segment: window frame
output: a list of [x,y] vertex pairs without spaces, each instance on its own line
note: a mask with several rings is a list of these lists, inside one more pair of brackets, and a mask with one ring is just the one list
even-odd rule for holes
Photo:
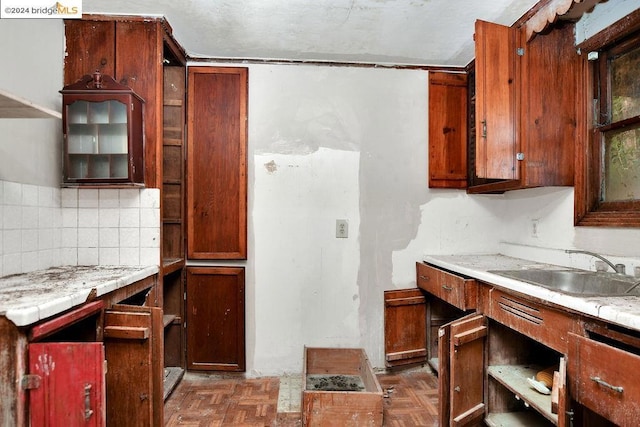
[[[621,227],[640,227],[640,201],[600,202],[601,178],[602,168],[601,161],[604,133],[620,126],[606,124],[598,126],[595,114],[600,114],[600,108],[594,108],[594,100],[600,97],[608,99],[610,89],[605,81],[600,85],[598,79],[599,75],[607,75],[608,69],[607,52],[612,51],[629,42],[627,38],[631,36],[635,43],[640,37],[640,22],[640,9],[633,12],[577,46],[583,53],[583,63],[581,76],[584,95],[580,101],[579,107],[584,113],[579,115],[582,121],[576,125],[582,130],[576,145],[574,224],[578,226]],[[599,59],[595,61],[589,61],[586,52],[601,51]],[[632,122],[636,122],[635,117]]]

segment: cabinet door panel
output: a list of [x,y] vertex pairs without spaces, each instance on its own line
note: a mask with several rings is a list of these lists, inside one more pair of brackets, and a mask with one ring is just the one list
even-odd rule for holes
[[245,371],[244,278],[244,269],[232,267],[187,267],[187,300],[186,304],[187,330],[187,369],[203,370]]
[[429,72],[429,187],[436,188],[466,188],[467,182],[467,107],[468,97],[466,73]]
[[123,21],[116,24],[115,42],[117,47],[116,52],[116,74],[118,82],[128,85],[145,101],[144,108],[144,153],[141,146],[136,155],[145,158],[145,173],[144,182],[147,187],[157,187],[160,183],[158,176],[161,169],[162,137],[162,59],[162,34],[159,22],[129,22]]
[[152,425],[162,425],[163,419],[163,334],[162,309],[156,307],[116,305],[105,312],[104,342],[106,357],[109,362],[106,378],[107,402],[107,425],[147,426]]
[[439,374],[440,406],[440,425],[444,427],[453,426],[468,426],[481,424],[485,410],[484,398],[485,358],[485,338],[487,334],[486,318],[481,315],[473,314],[441,327],[439,334],[440,339],[439,348],[440,370]]
[[575,334],[569,334],[568,372],[570,380],[571,392],[575,400],[618,425],[628,426],[637,425],[640,415],[640,356]]
[[427,354],[426,329],[426,303],[425,298],[419,289],[404,289],[406,290],[384,291],[385,307],[384,314],[385,336],[385,353],[386,365],[390,367],[416,363],[425,363]]
[[476,175],[481,178],[506,179],[518,179],[519,173],[515,157],[517,148],[516,131],[516,98],[515,39],[515,30],[506,26],[478,20],[475,28],[476,54]]
[[189,67],[188,80],[187,207],[187,253],[189,258],[200,259],[246,259],[246,234],[247,184],[246,177],[247,79],[248,73],[246,68]]
[[31,374],[40,376],[40,386],[30,391],[30,419],[32,427],[47,426],[55,427],[78,426],[105,426],[105,391],[104,368],[105,353],[102,343],[98,342],[88,343],[30,343],[29,348],[29,370]]

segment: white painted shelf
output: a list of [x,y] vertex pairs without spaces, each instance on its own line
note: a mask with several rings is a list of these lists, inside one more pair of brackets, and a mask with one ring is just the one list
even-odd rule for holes
[[62,119],[62,113],[38,105],[30,101],[0,89],[0,118],[51,118]]

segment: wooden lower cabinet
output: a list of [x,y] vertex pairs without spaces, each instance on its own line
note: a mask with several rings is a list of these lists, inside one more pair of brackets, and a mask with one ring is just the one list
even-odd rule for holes
[[[441,426],[473,426],[478,425],[501,426],[567,426],[564,415],[566,411],[566,378],[563,355],[481,314],[472,314],[442,327],[440,334],[440,370],[439,374]],[[532,388],[527,379],[548,368],[558,372],[556,380],[557,393],[553,396],[539,393]]]
[[426,315],[425,297],[419,289],[404,289],[384,291],[385,363],[387,367],[392,367],[426,362],[427,358]]
[[439,334],[439,386],[440,390],[439,403],[440,425],[444,427],[451,426],[464,426],[481,425],[485,410],[484,395],[484,384],[485,370],[484,366],[487,330],[487,320],[483,315],[471,314],[441,327]]
[[104,348],[101,342],[79,342],[29,344],[29,371],[32,378],[37,377],[39,384],[29,393],[30,411],[30,425],[34,427],[43,426],[73,426],[102,427],[106,425],[105,411],[106,409],[104,369]]
[[187,369],[195,370],[245,371],[245,333],[244,268],[238,267],[187,267],[186,292],[187,354]]
[[117,304],[105,312],[104,329],[104,340],[105,352],[108,368],[106,375],[107,395],[107,425],[148,426],[158,426],[163,424],[163,351],[163,333],[162,308]]
[[[465,283],[462,276],[432,265],[417,263],[417,281],[427,300],[427,327],[429,362],[439,375],[439,425],[443,427],[485,425],[490,426],[583,426],[587,427],[636,426],[640,417],[640,332],[616,325],[483,282]],[[528,380],[544,371],[554,379],[549,395],[535,391]],[[462,289],[473,289],[476,312],[469,313],[449,303],[462,304],[467,298],[456,292]],[[444,283],[454,285],[451,292],[442,292]]]
[[635,426],[640,418],[640,335],[636,332],[608,326],[591,324],[586,327],[587,337],[574,334],[569,334],[568,368],[571,392],[575,401],[584,406],[588,410],[578,416],[584,421],[589,420],[589,425],[599,426],[606,425]]
[[0,315],[0,422],[1,426],[138,426],[142,427],[163,425],[163,337],[162,308],[153,306],[157,303],[157,276],[153,275],[44,320],[24,327],[18,327],[5,317]]

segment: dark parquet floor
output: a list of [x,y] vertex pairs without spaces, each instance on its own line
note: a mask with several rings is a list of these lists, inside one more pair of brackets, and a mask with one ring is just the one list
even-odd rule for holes
[[[188,373],[165,403],[165,426],[211,427],[216,426],[301,426],[301,412],[278,412],[278,399],[280,380],[275,377],[248,379],[240,377],[230,377],[214,378],[208,375],[200,375]],[[402,371],[378,374],[379,383],[385,392],[384,405],[384,426],[395,427],[437,426],[437,377],[427,369],[413,369]]]

